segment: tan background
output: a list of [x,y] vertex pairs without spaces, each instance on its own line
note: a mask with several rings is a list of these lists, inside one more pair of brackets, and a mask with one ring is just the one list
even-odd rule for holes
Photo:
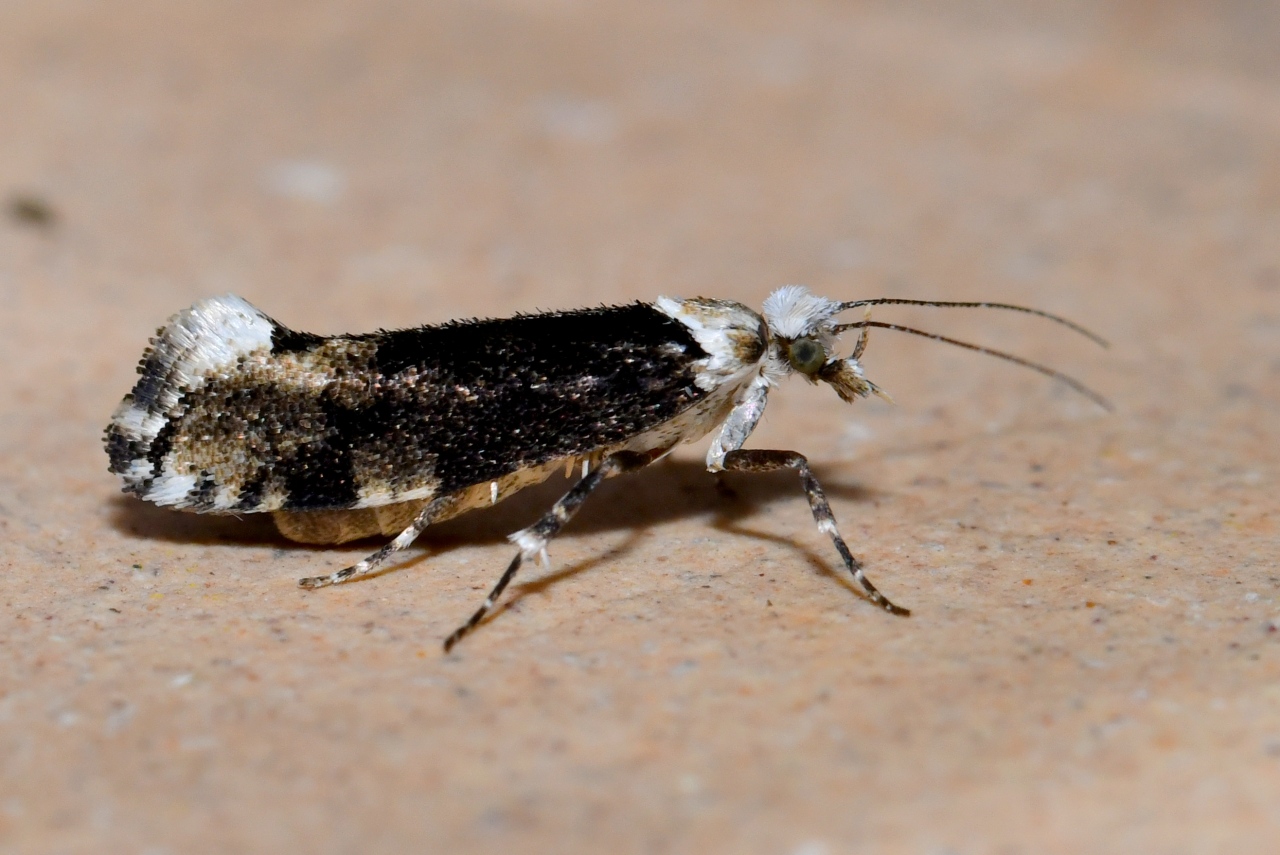
[[[481,2],[108,3],[7,2],[0,13],[0,355],[0,603],[0,853],[497,851],[835,853],[1266,852],[1280,840],[1280,499],[1280,7],[1268,2],[711,3]],[[753,446],[797,448],[814,459],[846,534],[880,586],[915,615],[893,620],[852,593],[791,476],[732,479],[737,499],[720,496],[693,446],[674,461],[604,488],[497,616],[447,658],[438,644],[478,603],[512,552],[502,537],[546,508],[563,481],[433,531],[402,570],[338,590],[299,592],[294,578],[340,568],[377,544],[314,550],[283,543],[262,520],[191,518],[120,497],[99,440],[149,334],[169,315],[200,297],[234,290],[293,327],[329,333],[678,294],[760,300],[789,281],[838,297],[887,295],[1015,301],[1069,314],[1114,340],[1110,352],[1036,320],[933,311],[877,313],[1016,351],[1070,370],[1117,401],[1113,415],[1026,371],[915,339],[876,333],[864,362],[899,404],[845,404],[797,380],[777,392]]]

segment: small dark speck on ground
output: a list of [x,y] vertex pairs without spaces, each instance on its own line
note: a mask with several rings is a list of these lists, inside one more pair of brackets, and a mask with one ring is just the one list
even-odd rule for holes
[[57,219],[56,212],[48,202],[38,196],[27,194],[17,194],[10,198],[7,205],[8,214],[12,220],[18,224],[40,228],[47,228],[53,226]]

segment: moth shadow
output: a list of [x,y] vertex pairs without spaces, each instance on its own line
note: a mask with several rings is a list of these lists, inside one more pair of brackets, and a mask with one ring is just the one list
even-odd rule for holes
[[120,494],[110,501],[109,524],[119,532],[143,539],[202,545],[229,543],[249,545],[267,543],[281,547],[314,548],[284,540],[267,514],[202,514],[162,507]]
[[[529,566],[523,581],[512,585],[509,594],[492,609],[483,622],[488,623],[508,609],[518,609],[524,597],[546,591],[562,581],[627,554],[643,539],[645,528],[676,519],[713,515],[706,523],[717,530],[791,546],[820,575],[834,577],[865,600],[865,593],[844,573],[833,548],[829,562],[800,540],[764,532],[739,524],[777,501],[801,500],[800,520],[815,535],[827,539],[814,528],[797,472],[786,470],[762,473],[709,473],[701,461],[664,461],[654,467],[602,483],[560,537],[570,538],[617,530],[629,530],[629,536],[620,543],[568,565],[555,565],[549,571]],[[440,548],[457,543],[496,542],[536,521],[573,483],[559,478],[524,492],[530,494],[524,501],[512,499],[509,507],[494,506],[436,526],[430,542]],[[820,467],[813,470],[828,496],[858,502],[873,501],[873,491],[825,477]],[[503,567],[494,566],[493,582]]]
[[[708,473],[702,461],[666,460],[646,469],[607,480],[595,490],[558,538],[573,538],[621,529],[638,530],[672,521],[713,513],[721,521],[746,519],[771,504],[794,499],[805,500],[797,473],[789,471],[762,473]],[[576,481],[557,476],[492,507],[478,509],[428,528],[419,542],[444,546],[459,543],[489,543],[505,541],[509,535],[537,522]],[[856,501],[870,501],[872,495],[864,487],[824,480],[820,470],[814,470],[829,496]]]
[[[700,460],[665,460],[645,469],[606,481],[594,492],[560,537],[569,538],[622,529],[642,529],[665,522],[714,513],[714,526],[726,526],[749,517],[777,501],[804,500],[798,474],[789,470],[761,473],[708,473]],[[193,544],[269,545],[279,549],[365,554],[389,538],[371,538],[331,547],[292,542],[279,534],[268,514],[200,514],[163,508],[123,495],[112,499],[109,522],[118,531],[143,539]],[[576,480],[557,475],[494,505],[469,511],[458,517],[428,527],[418,541],[428,555],[463,544],[489,544],[506,541],[510,534],[531,525],[551,508]],[[874,496],[866,488],[824,476],[817,466],[814,471],[830,497],[862,502]],[[392,565],[399,568],[420,560],[415,558]]]
[[825,554],[795,536],[784,536],[740,525],[729,519],[720,519],[713,524],[717,530],[743,537],[766,541],[792,549],[817,575],[833,581],[864,601],[871,602],[867,594],[855,581],[852,575],[846,569],[827,536],[814,530],[814,534],[828,547]]

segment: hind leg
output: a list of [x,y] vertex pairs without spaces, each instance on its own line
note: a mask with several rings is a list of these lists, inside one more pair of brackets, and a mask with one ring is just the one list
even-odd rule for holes
[[410,525],[385,546],[354,565],[348,567],[326,576],[310,577],[299,579],[298,586],[308,589],[314,589],[342,583],[375,572],[397,553],[410,546],[425,529],[453,499],[449,497],[442,497],[427,504],[414,519]]

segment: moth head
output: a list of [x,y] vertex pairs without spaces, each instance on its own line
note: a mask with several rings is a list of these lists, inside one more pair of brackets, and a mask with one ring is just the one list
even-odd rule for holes
[[879,391],[863,374],[863,368],[858,360],[866,341],[864,329],[851,356],[840,357],[835,352],[840,330],[835,317],[843,308],[842,304],[811,293],[801,286],[786,286],[773,292],[763,305],[763,313],[769,332],[769,370],[780,377],[797,372],[813,383],[821,381],[831,385],[843,400],[848,401]]
[[[888,398],[875,384],[865,378],[859,359],[865,348],[869,329],[873,327],[919,336],[997,358],[1032,370],[1061,382],[1109,411],[1113,408],[1105,398],[1069,375],[1019,356],[912,327],[869,319],[872,305],[888,305],[948,308],[1003,310],[1043,318],[1075,332],[1104,347],[1108,346],[1104,339],[1084,327],[1065,318],[1042,310],[1007,303],[878,298],[839,302],[815,295],[800,286],[787,286],[774,291],[764,302],[762,312],[767,328],[768,349],[765,370],[770,378],[780,378],[798,372],[811,382],[826,381],[845,402],[871,394]],[[859,336],[850,356],[841,358],[833,353],[839,334],[857,328]],[[836,320],[842,311],[864,308],[863,320],[841,323]]]

